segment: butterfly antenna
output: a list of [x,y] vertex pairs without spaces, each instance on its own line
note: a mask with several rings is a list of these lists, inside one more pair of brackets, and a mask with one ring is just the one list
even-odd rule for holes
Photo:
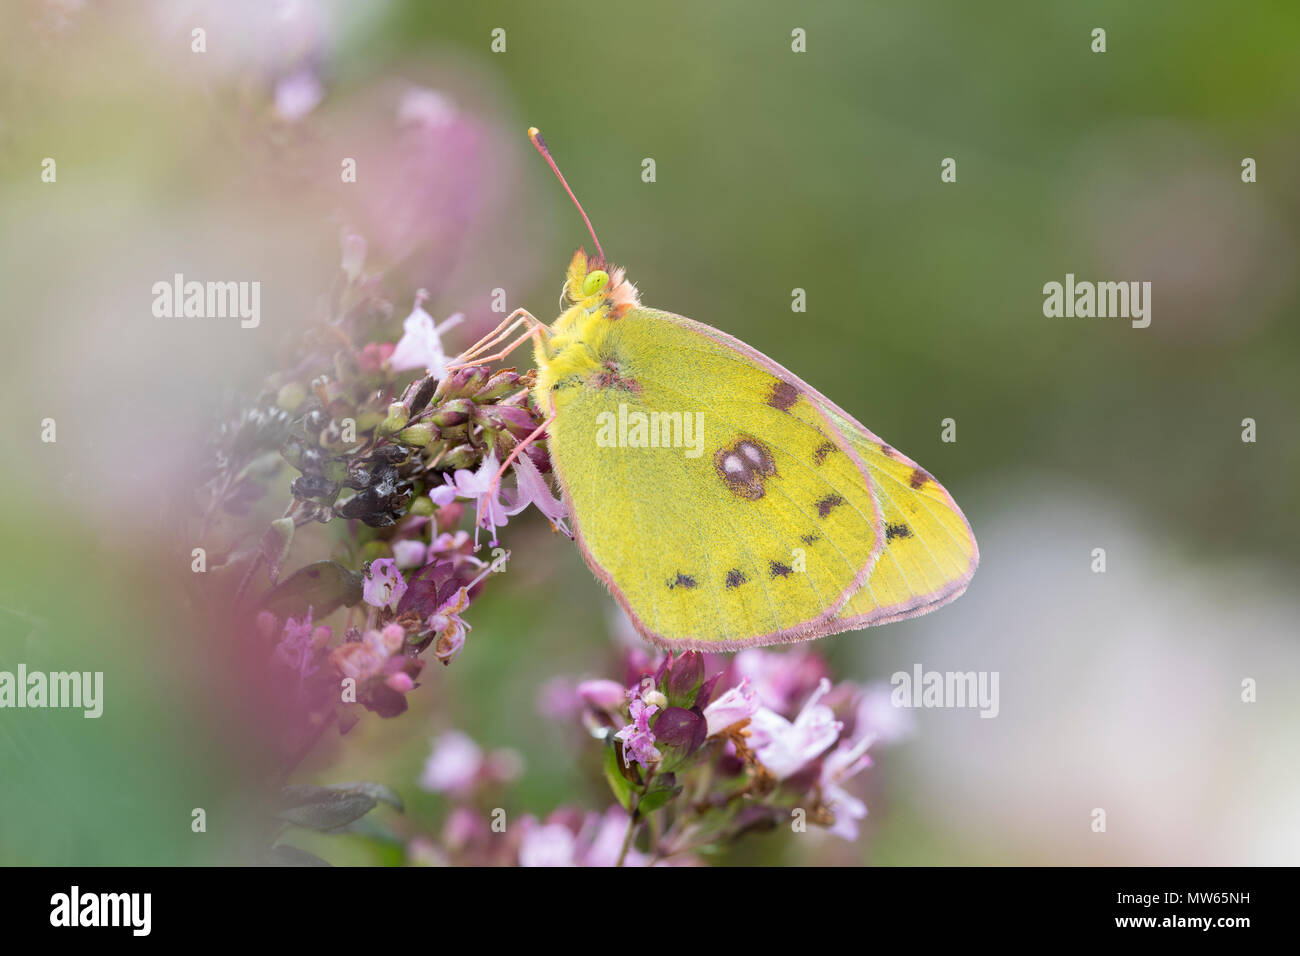
[[528,130],[529,139],[546,161],[561,183],[581,215],[595,244],[601,263],[605,261],[603,250],[589,218],[559,169],[538,129],[531,126]]

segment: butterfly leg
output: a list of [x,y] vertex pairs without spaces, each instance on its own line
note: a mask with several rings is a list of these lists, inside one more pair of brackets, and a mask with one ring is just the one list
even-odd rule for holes
[[516,444],[499,469],[493,479],[489,489],[489,500],[494,499],[503,477],[511,464],[526,448],[530,444],[536,441],[557,418],[553,412],[538,428]]
[[523,324],[532,323],[531,330],[547,327],[525,309],[516,309],[491,332],[460,354],[448,368],[450,370],[472,364],[483,364],[478,357],[485,349],[506,339],[510,333]]
[[[502,350],[492,355],[476,355],[467,359],[465,355],[458,357],[458,361],[447,366],[448,372],[467,365],[481,365],[496,361],[506,357],[521,345],[530,340],[535,340],[548,331],[547,327],[539,323],[522,336],[511,343]],[[507,333],[497,339],[506,337]]]

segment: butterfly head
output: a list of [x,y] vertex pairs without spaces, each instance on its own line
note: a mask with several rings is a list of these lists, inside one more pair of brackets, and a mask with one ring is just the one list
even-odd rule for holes
[[624,268],[608,266],[600,256],[589,257],[581,247],[575,254],[568,268],[564,285],[562,306],[565,310],[578,308],[589,314],[603,313],[605,318],[616,319],[640,305],[636,286],[626,279]]

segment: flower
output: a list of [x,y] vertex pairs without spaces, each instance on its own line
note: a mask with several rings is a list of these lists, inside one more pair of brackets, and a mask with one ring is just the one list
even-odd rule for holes
[[[617,865],[629,823],[628,813],[621,807],[616,805],[609,808],[603,815],[589,814],[585,819],[578,837],[579,849],[578,857],[582,866],[591,867],[612,867]],[[645,866],[650,862],[647,856],[634,848],[629,848],[623,859],[624,866]]]
[[415,369],[425,369],[434,376],[440,378],[446,375],[447,358],[439,334],[459,324],[465,319],[462,313],[456,313],[439,324],[422,308],[423,294],[417,295],[415,307],[404,321],[404,333],[389,359],[390,367],[396,371]]
[[459,616],[469,605],[468,588],[461,587],[439,606],[435,612],[427,619],[426,626],[435,633],[434,648],[435,656],[447,666],[462,650],[469,625]]
[[365,576],[363,586],[363,597],[366,603],[378,608],[388,608],[394,611],[407,589],[407,583],[397,568],[396,562],[390,558],[381,558],[371,562]]
[[750,686],[749,679],[745,677],[739,685],[729,689],[716,700],[708,705],[703,711],[707,724],[708,736],[714,736],[729,728],[752,718],[759,708],[757,695]]
[[364,346],[358,356],[358,369],[364,373],[373,374],[381,372],[385,363],[390,359],[395,347],[394,343],[377,343],[371,342]]
[[379,674],[391,658],[400,651],[405,642],[405,631],[399,624],[389,624],[381,630],[370,629],[363,636],[361,641],[351,641],[341,644],[331,652],[330,659],[341,675],[363,681]]
[[867,815],[866,804],[843,788],[843,784],[862,770],[872,765],[872,759],[865,753],[875,740],[874,734],[866,733],[855,741],[844,741],[821,763],[820,786],[825,806],[834,814],[835,819],[828,831],[847,840],[855,840],[858,835],[857,822]]
[[577,841],[575,834],[567,827],[560,823],[539,824],[534,818],[526,818],[519,850],[519,865],[523,867],[568,867],[577,865],[576,855]]
[[886,745],[897,743],[914,732],[915,724],[912,713],[906,708],[895,705],[892,700],[893,690],[892,686],[882,681],[865,687],[855,710],[855,735],[867,729],[874,733],[879,742]]
[[274,105],[276,113],[286,121],[295,122],[310,113],[319,103],[324,95],[324,90],[315,70],[309,66],[304,66],[283,77],[276,83],[274,93]]
[[452,730],[444,733],[435,740],[432,752],[426,762],[419,786],[427,790],[461,796],[466,795],[473,789],[484,761],[482,750],[475,741],[463,732]]
[[831,690],[830,680],[823,678],[793,722],[766,707],[759,707],[751,718],[752,746],[760,762],[780,781],[788,778],[836,742],[843,725],[835,720],[833,711],[818,702]]
[[535,505],[560,532],[572,537],[563,519],[568,516],[568,509],[565,503],[553,495],[548,484],[527,454],[519,454],[513,463],[518,488],[513,494],[505,493],[509,503],[504,511],[508,515],[515,515],[526,509],[530,504]]
[[449,730],[436,739],[420,780],[421,788],[461,798],[467,798],[479,784],[506,784],[518,778],[523,772],[523,759],[518,752],[507,748],[496,749],[486,754],[472,738],[460,731]]
[[507,524],[507,512],[499,497],[499,484],[494,480],[499,469],[494,450],[489,452],[476,473],[462,468],[455,471],[453,480],[457,496],[476,501],[476,543],[478,527],[487,528],[492,535],[491,542],[494,546],[498,543],[496,529]]
[[748,677],[760,703],[765,707],[783,715],[791,714],[798,701],[805,699],[818,685],[819,680],[826,676],[826,663],[817,655],[800,648],[786,653],[775,653],[758,649],[746,649],[736,655],[734,663],[736,673],[742,678]]
[[416,540],[393,541],[391,546],[394,556],[394,560],[398,568],[407,569],[419,567],[423,565],[427,547],[424,542]]
[[[281,639],[276,646],[274,656],[291,671],[298,675],[300,686],[304,679],[315,673],[320,668],[312,664],[317,650],[327,644],[332,636],[332,628],[324,625],[313,627],[312,620],[313,609],[309,607],[306,615],[303,619],[288,618],[283,627]],[[263,611],[258,617],[259,626],[265,627],[268,622],[274,627],[275,616]]]
[[586,704],[596,709],[613,710],[619,707],[626,698],[626,689],[615,681],[604,679],[583,681],[577,685],[576,692],[579,698]]
[[633,759],[643,767],[648,767],[659,760],[662,755],[655,745],[655,736],[649,724],[649,719],[660,710],[657,704],[647,704],[642,697],[642,685],[628,693],[631,698],[629,709],[632,722],[621,729],[614,737],[623,743],[624,763],[628,766]]
[[341,234],[342,255],[341,262],[341,269],[351,282],[355,282],[360,277],[365,261],[367,249],[367,244],[364,237],[344,229]]

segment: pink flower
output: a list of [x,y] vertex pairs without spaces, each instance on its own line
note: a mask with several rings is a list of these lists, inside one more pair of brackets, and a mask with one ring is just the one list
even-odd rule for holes
[[358,367],[361,372],[372,374],[382,371],[384,365],[390,358],[395,347],[392,343],[372,343],[365,344],[358,357]]
[[734,662],[736,672],[741,678],[748,677],[761,705],[783,715],[791,714],[798,703],[817,687],[819,680],[826,676],[826,666],[823,660],[815,654],[800,648],[786,652],[774,652],[757,649],[746,649],[736,655]]
[[422,307],[422,295],[417,295],[417,300],[412,312],[404,321],[404,334],[398,342],[389,360],[391,368],[397,371],[424,369],[439,378],[445,377],[447,358],[439,334],[461,323],[464,317],[461,313],[456,313],[438,325]]
[[323,97],[324,90],[314,69],[309,66],[303,66],[280,79],[276,84],[274,92],[275,110],[280,117],[290,122],[295,122],[310,113],[319,103]]
[[843,741],[822,763],[820,785],[824,803],[834,813],[835,821],[828,831],[847,840],[855,840],[858,835],[857,823],[868,814],[865,803],[845,790],[843,784],[862,770],[872,765],[872,761],[866,752],[875,740],[875,736],[868,732],[855,741]]
[[613,710],[619,708],[625,700],[627,695],[626,688],[614,681],[606,679],[585,680],[577,685],[577,693],[583,702],[596,709],[605,710]]
[[446,665],[458,656],[463,647],[469,626],[459,615],[469,606],[468,588],[460,587],[427,618],[426,626],[436,634],[433,646],[435,656]]
[[640,687],[628,693],[632,696],[629,708],[632,721],[616,734],[615,738],[623,742],[624,760],[626,766],[633,760],[647,768],[659,760],[662,755],[655,745],[655,736],[649,724],[649,719],[661,708],[656,704],[648,704],[642,699]]
[[746,677],[739,685],[728,690],[716,700],[706,706],[703,713],[707,723],[707,732],[709,736],[715,736],[730,727],[752,718],[759,708],[757,696],[749,685],[749,681]]
[[542,824],[530,817],[525,819],[519,850],[519,865],[523,867],[568,867],[577,865],[576,857],[577,839],[573,832],[561,823]]
[[[590,814],[586,817],[578,837],[579,847],[578,858],[582,866],[593,867],[613,867],[617,865],[629,822],[628,814],[618,805],[609,808],[603,815]],[[646,866],[649,862],[649,857],[631,847],[623,860],[625,866]]]
[[363,681],[380,673],[390,658],[401,650],[405,642],[405,631],[400,625],[390,624],[379,630],[368,630],[359,642],[347,642],[335,648],[331,653],[330,658],[337,671],[344,676]]
[[378,608],[388,608],[394,611],[407,589],[407,583],[397,568],[395,561],[390,558],[383,558],[372,561],[363,581],[363,597],[366,603]]
[[420,782],[421,787],[427,790],[459,796],[467,795],[474,788],[484,761],[482,750],[472,738],[462,732],[453,730],[442,734],[434,743],[433,749],[426,762]]
[[831,690],[830,680],[823,678],[792,723],[779,714],[765,707],[759,707],[751,719],[751,743],[760,762],[778,779],[783,780],[791,776],[836,742],[843,725],[834,719],[833,711],[818,702]]
[[392,549],[396,566],[401,569],[408,569],[423,566],[426,552],[426,546],[423,541],[411,540],[403,540],[392,543]]
[[506,497],[510,502],[504,511],[507,515],[519,514],[531,504],[535,505],[560,532],[571,537],[569,530],[563,521],[568,515],[568,509],[564,502],[553,495],[547,482],[527,454],[519,454],[513,463],[518,488],[513,494],[507,493]]
[[894,690],[890,684],[879,682],[865,688],[855,710],[855,736],[867,731],[874,733],[879,743],[887,745],[896,743],[914,732],[914,720],[910,709],[894,705],[892,697]]
[[457,497],[473,500],[476,504],[476,543],[478,527],[487,528],[492,536],[491,543],[495,546],[497,542],[496,528],[507,524],[507,510],[499,498],[499,485],[494,486],[494,479],[499,468],[494,451],[490,451],[476,473],[463,468],[455,471],[453,480]]

